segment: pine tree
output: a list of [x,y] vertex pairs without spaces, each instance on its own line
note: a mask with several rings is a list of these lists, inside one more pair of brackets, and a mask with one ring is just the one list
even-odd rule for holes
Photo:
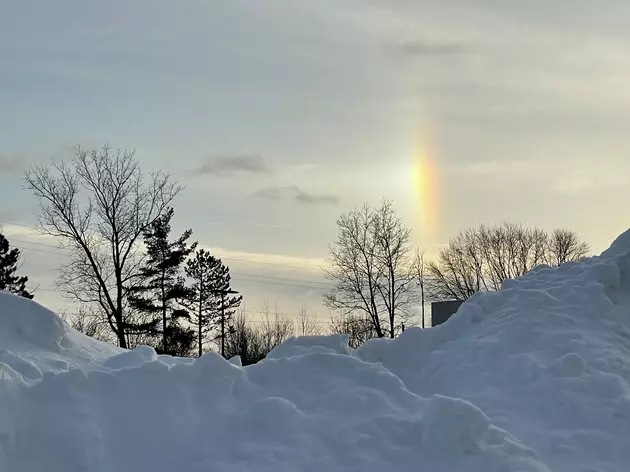
[[[167,326],[166,330],[168,342],[168,354],[180,357],[191,357],[194,351],[195,331],[186,327],[182,326],[176,321],[172,322]],[[189,319],[189,315],[184,318]]]
[[11,249],[9,241],[0,232],[0,291],[8,291],[28,299],[32,299],[33,295],[26,290],[26,284],[29,277],[15,275],[19,267],[20,251],[16,248]]
[[196,242],[188,247],[188,240],[193,233],[189,229],[178,239],[170,243],[169,238],[171,230],[170,222],[174,213],[174,209],[170,208],[145,231],[144,240],[147,250],[147,259],[140,272],[141,283],[133,289],[133,294],[129,298],[130,305],[138,311],[147,314],[152,320],[146,327],[153,334],[161,337],[161,344],[158,350],[163,354],[179,355],[190,350],[194,339],[194,332],[181,326],[179,321],[190,318],[188,312],[180,307],[180,302],[187,297],[187,290],[184,279],[181,274],[182,265],[189,255],[196,248]]
[[[195,256],[187,262],[186,275],[191,279],[190,294],[187,305],[197,329],[197,335],[198,353],[200,357],[203,353],[204,336],[210,332],[229,325],[236,308],[242,303],[242,297],[227,296],[230,290],[230,279],[229,268],[223,264],[221,260],[213,256],[203,249],[196,252]],[[226,335],[224,328],[216,338],[220,339]]]

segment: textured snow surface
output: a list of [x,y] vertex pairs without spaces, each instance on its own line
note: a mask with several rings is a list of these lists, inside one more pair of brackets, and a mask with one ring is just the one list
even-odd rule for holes
[[584,472],[628,472],[630,462],[630,233],[625,233],[601,256],[558,268],[540,267],[521,279],[507,282],[501,292],[475,295],[445,325],[424,331],[409,329],[397,340],[374,340],[354,352],[340,336],[295,338],[280,346],[260,364],[242,369],[237,359],[228,362],[211,353],[195,361],[158,356],[148,347],[126,352],[85,337],[69,328],[54,314],[33,302],[0,292],[0,471],[14,472],[261,471],[332,471],[523,472],[527,471]]

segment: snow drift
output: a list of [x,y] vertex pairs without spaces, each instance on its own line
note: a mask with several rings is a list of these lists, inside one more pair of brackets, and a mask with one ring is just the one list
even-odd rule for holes
[[410,329],[397,340],[374,340],[354,352],[341,336],[296,338],[280,346],[258,365],[245,368],[211,353],[195,361],[157,356],[151,348],[123,351],[82,336],[37,303],[0,293],[0,470],[9,472],[138,471],[428,471],[433,472],[580,471],[615,472],[628,471],[630,426],[630,233],[625,233],[601,256],[557,268],[539,267],[521,279],[507,282],[501,292],[475,295],[443,326],[423,331]]

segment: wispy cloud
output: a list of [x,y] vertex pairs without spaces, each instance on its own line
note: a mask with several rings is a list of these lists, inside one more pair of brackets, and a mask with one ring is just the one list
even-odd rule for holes
[[257,223],[253,223],[245,221],[204,221],[204,225],[215,226],[227,226],[243,228],[268,228],[287,229],[295,227],[290,224],[277,224]]
[[453,55],[466,53],[470,51],[470,45],[464,42],[452,41],[436,41],[415,40],[404,42],[395,46],[395,50],[403,55],[411,57],[424,56],[434,56]]
[[248,174],[267,174],[271,172],[271,168],[263,157],[258,155],[240,155],[236,156],[224,155],[209,158],[200,166],[194,171],[198,174],[211,175],[219,177],[223,177],[230,176],[241,173]]
[[541,167],[547,168],[550,162],[544,162],[520,160],[507,160],[503,161],[495,160],[491,161],[480,161],[469,164],[459,165],[451,169],[452,171],[467,174],[472,174],[480,176],[515,175],[534,174],[541,175]]
[[539,187],[543,186],[559,194],[567,196],[575,196],[593,193],[605,189],[612,190],[626,187],[630,182],[625,166],[612,162],[607,164],[555,158],[557,159],[539,160],[482,161],[466,165],[456,166],[446,170],[451,174],[469,177],[473,176],[477,179],[509,179],[521,181],[537,181]]
[[26,163],[26,159],[24,155],[20,154],[10,154],[8,155],[0,155],[0,175],[5,174],[10,174],[17,173],[23,170]]
[[283,188],[279,187],[267,187],[258,190],[251,194],[251,197],[259,198],[269,200],[279,201],[284,199],[284,195]]
[[617,172],[613,169],[608,169],[601,167],[594,167],[590,169],[578,169],[570,170],[557,177],[555,183],[555,188],[558,193],[570,196],[574,196],[582,194],[589,194],[606,189],[611,190],[627,188],[630,180],[624,172]]
[[327,194],[315,194],[309,193],[296,186],[292,186],[276,187],[272,186],[260,189],[253,193],[251,197],[259,198],[274,201],[293,201],[301,204],[312,205],[337,205],[340,199],[336,196]]
[[2,221],[0,218],[0,230],[7,238],[17,238],[23,241],[34,244],[44,244],[50,246],[55,246],[59,241],[53,236],[39,232],[36,227],[27,225],[17,224],[10,222]]
[[267,266],[271,267],[275,266],[288,270],[293,269],[298,270],[319,271],[327,265],[326,260],[322,258],[305,257],[282,254],[261,253],[233,250],[225,248],[204,246],[199,247],[208,250],[214,255],[222,259],[231,266],[233,265],[252,268],[255,267]]
[[301,203],[310,204],[337,205],[339,201],[338,197],[332,195],[320,194],[311,194],[301,191],[300,191],[295,195],[295,199]]

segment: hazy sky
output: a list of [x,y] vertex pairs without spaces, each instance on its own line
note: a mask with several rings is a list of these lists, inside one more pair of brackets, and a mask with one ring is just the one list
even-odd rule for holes
[[[73,145],[135,148],[144,167],[168,170],[188,188],[176,203],[175,231],[192,228],[196,239],[227,259],[248,309],[256,312],[265,298],[283,312],[294,313],[304,303],[327,317],[319,302],[326,283],[318,270],[335,235],[335,217],[360,204],[390,197],[413,230],[417,245],[433,250],[463,227],[507,219],[548,228],[559,226],[576,229],[598,252],[628,226],[630,172],[630,29],[630,2],[613,0],[602,3],[583,0],[528,1],[470,0],[339,0],[111,1],[57,0],[53,2],[0,0],[0,215],[6,231],[24,251],[27,275],[44,289],[51,287],[61,255],[29,230],[6,222],[33,225],[35,203],[23,188],[21,176],[26,165],[46,162],[51,156],[69,156]],[[37,298],[55,310],[65,305],[57,293],[40,291]],[[420,161],[431,191],[417,191],[412,177]]]

